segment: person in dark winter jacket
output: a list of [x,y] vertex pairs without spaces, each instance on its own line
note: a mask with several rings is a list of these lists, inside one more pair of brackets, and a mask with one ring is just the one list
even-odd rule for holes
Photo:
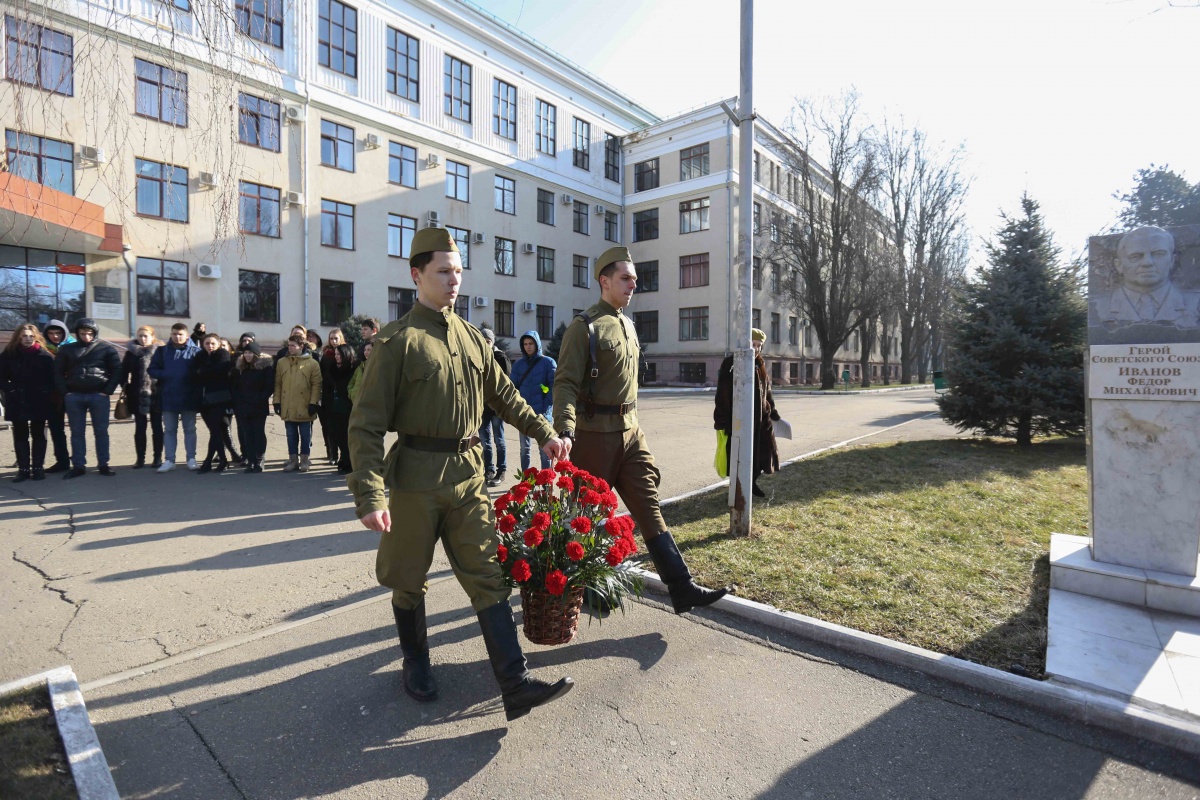
[[325,346],[321,349],[319,335],[309,332],[310,342],[315,335],[320,354],[318,360],[322,375],[323,394],[318,414],[327,461],[331,466],[337,466],[338,456],[332,430],[332,422],[327,417],[332,388],[330,382],[335,365],[335,353],[338,347],[346,342],[341,328],[334,328],[329,331]]
[[[505,480],[506,464],[506,448],[503,419],[494,413],[490,407],[484,405],[481,427],[479,433],[483,448],[486,481],[489,486],[496,486]],[[495,361],[507,376],[510,371],[510,363],[506,353],[495,345],[495,334],[493,330],[485,327],[479,330],[491,346]],[[496,454],[496,469],[493,471],[493,446]]]
[[157,472],[165,473],[175,469],[178,429],[181,422],[184,432],[185,452],[188,470],[198,470],[200,465],[196,460],[196,419],[198,400],[192,374],[192,361],[199,352],[199,347],[189,339],[187,326],[182,323],[174,323],[168,342],[157,349],[151,361],[149,373],[156,383],[161,405],[164,429],[164,460]]
[[129,343],[123,360],[121,381],[129,408],[135,418],[135,432],[134,437],[136,460],[133,469],[144,468],[147,448],[147,422],[150,426],[152,437],[152,466],[157,469],[160,465],[163,446],[163,431],[161,401],[149,369],[153,356],[160,344],[156,339],[154,329],[149,326],[140,326],[136,338]]
[[[553,403],[552,389],[557,366],[555,360],[543,354],[540,336],[535,329],[524,333],[519,340],[522,354],[512,365],[511,379],[522,397],[534,411],[550,420]],[[530,438],[520,433],[520,454],[522,472],[530,467]],[[540,456],[542,469],[550,468],[549,457],[536,446]]]
[[86,420],[90,413],[95,441],[98,473],[105,476],[116,475],[109,465],[109,432],[110,397],[120,384],[121,374],[121,359],[114,346],[97,338],[100,330],[92,318],[82,318],[75,325],[76,342],[60,347],[56,360],[56,386],[64,398],[64,403],[71,430],[71,452],[72,468],[65,474],[64,478],[76,478],[85,474],[86,456]]
[[[755,353],[754,375],[755,383],[753,430],[753,470],[752,493],[758,497],[765,497],[766,493],[756,484],[761,473],[771,474],[779,470],[779,459],[773,423],[779,419],[761,350],[766,338],[765,332],[759,329],[752,329],[752,343]],[[725,358],[719,370],[714,412],[714,428],[731,435],[733,424],[733,354]],[[731,436],[726,443],[726,456],[729,457]]]
[[330,435],[339,474],[348,474],[352,471],[349,451],[348,434],[348,427],[352,404],[349,391],[349,385],[355,371],[356,361],[354,348],[348,344],[342,343],[333,352],[333,363],[322,380],[323,404],[330,429]]
[[231,357],[229,353],[221,347],[220,337],[214,333],[208,333],[203,337],[201,350],[192,361],[193,377],[199,392],[201,416],[209,433],[209,440],[206,457],[199,470],[200,474],[214,470],[213,459],[217,459],[216,471],[222,471],[228,467],[229,459],[225,451],[234,452],[228,428],[225,421],[225,413],[232,400],[230,388]]
[[14,446],[17,456],[18,472],[13,482],[19,483],[29,479],[44,480],[44,463],[47,446],[45,434],[46,421],[55,404],[55,358],[45,346],[45,341],[35,325],[27,324],[18,327],[6,348],[0,355],[0,388],[5,394],[5,417],[11,424]]
[[[70,459],[66,436],[65,414],[62,398],[55,389],[51,408],[47,420],[53,444],[55,461],[51,467],[45,470],[46,473],[64,472],[70,468]],[[44,327],[45,346],[49,353],[56,356],[60,346],[75,342],[74,337],[70,335],[66,326],[61,320],[52,319]]]
[[200,348],[203,339],[206,334],[206,324],[203,322],[196,323],[190,336],[190,340]]
[[243,442],[243,453],[246,463],[245,473],[262,473],[267,443],[265,428],[275,381],[275,362],[270,356],[262,354],[260,346],[254,340],[244,345],[232,371],[232,382],[233,406],[237,420],[238,433]]

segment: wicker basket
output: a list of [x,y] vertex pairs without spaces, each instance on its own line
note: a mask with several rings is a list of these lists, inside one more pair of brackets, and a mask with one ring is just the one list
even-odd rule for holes
[[532,590],[527,587],[521,586],[521,596],[523,615],[523,629],[526,638],[533,643],[547,645],[565,644],[573,638],[578,628],[579,618],[583,599],[584,589],[580,587],[570,589],[562,595],[553,595],[544,590]]

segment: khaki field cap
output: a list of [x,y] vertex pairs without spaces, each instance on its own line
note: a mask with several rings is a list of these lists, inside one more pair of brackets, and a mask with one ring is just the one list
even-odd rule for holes
[[761,330],[756,328],[752,328],[752,334],[751,336],[752,342],[766,342],[766,336],[765,332]]
[[415,234],[411,244],[410,253],[410,258],[426,253],[441,252],[459,252],[454,239],[446,229],[438,228],[423,228]]
[[595,267],[595,276],[598,279],[602,270],[612,264],[624,261],[633,262],[632,256],[627,248],[622,246],[616,246],[608,249],[597,259]]

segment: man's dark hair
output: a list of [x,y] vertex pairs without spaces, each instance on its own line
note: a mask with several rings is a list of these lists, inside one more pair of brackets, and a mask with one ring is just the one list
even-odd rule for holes
[[599,277],[606,277],[611,278],[616,271],[617,267],[616,263],[612,263],[603,268],[599,274]]
[[412,256],[410,259],[410,267],[423,271],[425,266],[430,263],[433,257],[433,252],[427,252]]
[[372,317],[373,318],[368,318],[361,321],[360,327],[367,327],[378,332],[379,328],[379,324],[378,320]]
[[307,342],[307,338],[298,334],[294,334],[289,336],[287,340],[289,342],[293,342],[303,347]]
[[189,329],[186,324],[181,322],[177,322],[170,327],[172,332],[179,330],[188,331]]

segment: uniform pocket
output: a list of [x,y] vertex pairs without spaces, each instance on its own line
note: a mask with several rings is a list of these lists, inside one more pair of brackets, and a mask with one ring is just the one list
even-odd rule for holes
[[436,360],[432,360],[409,365],[405,370],[405,376],[406,380],[415,381],[425,381],[429,380],[439,373],[442,367],[441,363]]

